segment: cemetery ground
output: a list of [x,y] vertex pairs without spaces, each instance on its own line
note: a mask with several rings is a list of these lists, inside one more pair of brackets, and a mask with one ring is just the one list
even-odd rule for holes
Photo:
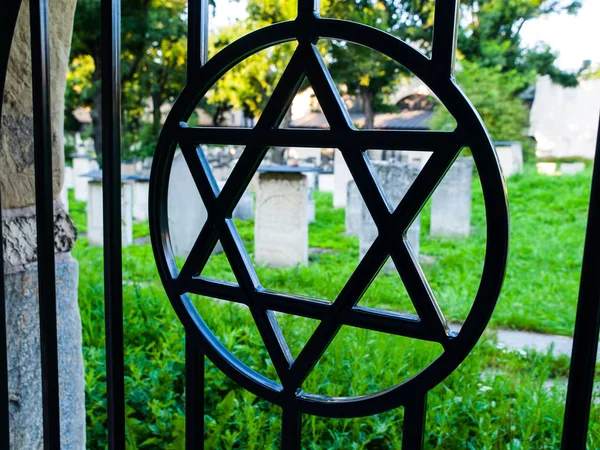
[[[490,331],[460,367],[428,395],[426,448],[517,449],[559,449],[565,397],[564,385],[550,382],[568,376],[569,358],[535,351],[513,351],[500,346]],[[550,177],[528,170],[507,180],[511,215],[511,247],[506,281],[489,329],[509,328],[565,335],[573,332],[591,175],[591,170],[572,176]],[[124,248],[124,306],[128,444],[129,448],[183,449],[184,431],[184,350],[183,329],[170,306],[157,274],[149,244]],[[330,395],[358,395],[383,390],[417,373],[440,353],[439,345],[344,327],[302,388],[308,392]],[[264,288],[333,300],[358,263],[358,238],[344,236],[344,210],[332,208],[332,195],[316,192],[317,222],[310,224],[309,244],[312,249],[309,266],[282,269],[256,268]],[[429,239],[429,213],[427,205],[421,214],[421,249],[423,269],[447,319],[459,325],[469,309],[481,272],[485,241],[485,221],[480,183],[473,181],[472,235],[465,239]],[[240,389],[207,361],[205,391],[207,449],[275,449],[280,435],[279,409]],[[80,265],[80,299],[86,367],[87,436],[89,449],[106,448],[102,248],[87,247],[86,238],[79,238],[74,254]],[[388,413],[359,419],[345,420],[305,417],[304,449],[400,449],[401,441],[402,408]],[[239,305],[195,297],[196,306],[224,345],[251,367],[273,379],[277,377],[248,311]],[[380,274],[360,304],[399,311],[414,311],[396,273]],[[313,320],[277,315],[293,355],[298,353],[316,325]],[[234,281],[224,254],[214,255],[202,275],[212,278]],[[588,448],[600,448],[600,405],[594,402]],[[80,233],[85,233],[85,204],[71,200],[71,213]],[[236,222],[249,254],[253,253],[253,222]],[[141,223],[134,228],[135,237],[147,236],[147,224]]]

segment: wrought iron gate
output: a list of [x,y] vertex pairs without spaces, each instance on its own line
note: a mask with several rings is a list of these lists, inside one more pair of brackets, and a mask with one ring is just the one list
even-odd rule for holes
[[[203,397],[204,355],[247,390],[283,408],[282,449],[300,449],[302,413],[333,417],[360,417],[404,406],[403,449],[419,449],[423,444],[427,392],[449,375],[467,356],[487,326],[501,288],[508,250],[508,213],[503,180],[491,141],[476,111],[454,83],[453,70],[459,0],[437,0],[432,57],[426,57],[392,35],[360,24],[320,17],[318,0],[298,0],[298,18],[254,31],[207,60],[208,0],[189,0],[188,83],[168,117],[158,143],[151,175],[150,220],[153,249],[164,287],[186,331],[186,448],[203,448]],[[230,215],[265,155],[270,146],[339,147],[380,234],[336,300],[330,304],[314,299],[269,292],[260,285]],[[481,177],[485,200],[488,238],[483,276],[471,311],[460,332],[450,331],[407,241],[391,239],[406,231],[463,146],[469,146]],[[355,129],[315,44],[321,38],[354,42],[389,56],[412,71],[435,92],[459,124],[453,132],[365,131]],[[120,0],[101,0],[103,77],[102,82],[105,293],[109,448],[125,449],[125,393],[124,389],[120,177]],[[37,210],[45,449],[59,449],[60,442],[51,166],[48,16],[48,0],[30,0],[31,20]],[[343,324],[440,343],[445,352],[425,370],[405,383],[376,394],[347,398],[324,397],[302,392],[301,385]],[[595,162],[562,446],[566,450],[585,448],[600,322],[600,238],[592,231],[600,226],[598,184],[600,161]],[[192,128],[184,125],[199,100],[226,71],[261,49],[291,40],[299,43],[257,125],[251,129]],[[186,295],[190,292],[248,305],[281,380],[279,384],[254,372],[219,343]],[[175,147],[180,146],[208,211],[208,218],[185,265],[178,271],[170,245],[166,206],[168,180]],[[377,181],[365,153],[366,148],[431,151],[433,155],[398,207],[392,210]],[[413,316],[360,307],[356,304],[389,256],[393,259],[419,315]],[[305,77],[310,81],[331,126],[330,130],[290,130],[277,128]],[[233,144],[247,146],[226,185],[219,190],[199,144]],[[294,360],[273,316],[278,311],[322,321],[299,356]],[[0,446],[9,449],[8,391],[3,269],[0,290]],[[4,86],[11,43],[21,0],[7,0],[0,21],[0,89]],[[237,279],[237,284],[217,282],[199,276],[219,238]]]

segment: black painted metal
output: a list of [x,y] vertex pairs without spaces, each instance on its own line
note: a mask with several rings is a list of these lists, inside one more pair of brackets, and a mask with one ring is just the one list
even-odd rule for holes
[[[320,18],[315,0],[300,1],[297,20],[276,24],[254,32],[228,46],[204,64],[198,63],[199,46],[191,43],[190,52],[197,61],[189,70],[192,75],[171,111],[158,142],[152,170],[150,193],[150,223],[153,249],[163,284],[175,309],[186,330],[188,341],[204,349],[207,356],[224,372],[243,387],[283,408],[282,448],[300,448],[301,413],[335,417],[355,417],[378,413],[401,405],[406,407],[404,448],[420,448],[423,440],[426,392],[452,372],[468,354],[484,330],[495,305],[503,279],[508,245],[508,213],[504,185],[495,153],[481,120],[451,78],[458,2],[439,2],[432,60],[391,35],[356,23]],[[267,291],[260,283],[230,215],[270,146],[339,147],[376,224],[380,234],[334,303]],[[488,234],[483,276],[470,314],[459,334],[450,331],[407,240],[393,238],[406,231],[464,145],[470,147],[481,177],[486,207]],[[322,38],[345,40],[367,46],[398,61],[429,85],[456,119],[459,127],[453,132],[362,131],[354,128],[315,42]],[[373,395],[347,398],[328,398],[304,392],[301,385],[343,324],[438,342],[444,347],[444,353],[426,369],[410,381]],[[249,56],[265,48],[293,40],[299,44],[254,129],[192,128],[185,124],[198,101],[223,74]],[[212,333],[187,297],[188,292],[246,304],[250,309],[282,384],[261,376],[231,354]],[[208,219],[181,271],[177,269],[171,250],[166,207],[168,179],[175,150],[180,146],[208,212]],[[374,177],[365,150],[374,148],[431,151],[435,152],[399,206],[393,210]],[[419,315],[396,314],[356,305],[389,256],[393,258]],[[310,82],[332,129],[326,131],[277,129],[286,111],[305,78]],[[274,310],[321,320],[319,327],[295,360],[292,356],[274,317]],[[247,145],[225,186],[219,190],[200,145],[212,143]],[[199,276],[219,238],[238,283],[219,282]],[[202,32],[190,29],[190,36],[202,36]],[[196,19],[189,24],[199,26],[203,21]]]
[[[8,370],[8,358],[6,318],[5,280],[4,275],[3,230],[0,222],[0,406],[0,448],[10,448],[9,413]],[[2,102],[8,67],[8,62],[19,10],[21,5],[21,0],[13,0],[4,5],[4,12],[0,17],[0,117],[2,116],[3,102]],[[0,190],[0,214],[2,210],[1,189]]]
[[186,335],[186,450],[198,450],[204,448],[204,355],[201,349],[198,348],[190,338]]
[[120,33],[120,0],[101,0],[101,31],[103,68],[102,77],[102,107],[103,127],[102,131],[103,153],[103,211],[105,323],[106,336],[108,432],[110,449],[125,449],[125,410],[123,322],[122,263],[121,208],[121,175],[120,162],[121,150],[120,146],[121,130]]
[[587,228],[575,328],[563,429],[562,444],[562,450],[585,450],[593,389],[600,328],[600,237],[598,233],[600,226],[600,122],[599,125],[589,207]]
[[55,268],[54,243],[54,215],[52,173],[52,149],[51,122],[49,24],[48,0],[30,0],[30,10],[33,104],[34,154],[35,176],[38,272],[39,290],[40,326],[44,444],[44,449],[60,449],[60,419],[59,396],[57,326]]

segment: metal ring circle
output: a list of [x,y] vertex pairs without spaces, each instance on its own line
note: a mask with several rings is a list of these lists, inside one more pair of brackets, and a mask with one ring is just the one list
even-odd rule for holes
[[189,83],[175,103],[166,121],[158,141],[152,168],[150,184],[150,227],[153,250],[160,276],[168,296],[186,331],[215,365],[233,380],[252,393],[280,406],[290,406],[304,413],[326,417],[359,417],[376,414],[404,405],[415,396],[423,395],[450,375],[469,354],[486,328],[500,293],[507,261],[509,234],[506,189],[497,158],[490,139],[478,114],[450,75],[440,77],[433,62],[401,40],[380,30],[353,22],[319,18],[310,24],[310,38],[338,39],[369,47],[397,61],[428,85],[455,118],[460,128],[467,131],[464,144],[470,147],[480,177],[485,201],[487,230],[486,248],[483,272],[473,305],[459,334],[447,344],[443,353],[420,373],[400,384],[373,394],[343,398],[319,396],[299,391],[291,395],[283,390],[281,386],[259,374],[232,355],[218,340],[202,319],[187,295],[179,291],[176,282],[178,271],[170,245],[167,212],[167,193],[170,170],[177,143],[176,135],[180,122],[188,119],[198,101],[224,73],[249,56],[265,48],[285,42],[306,39],[306,23],[298,21],[278,23],[251,33],[228,46],[207,62],[200,72],[202,78]]

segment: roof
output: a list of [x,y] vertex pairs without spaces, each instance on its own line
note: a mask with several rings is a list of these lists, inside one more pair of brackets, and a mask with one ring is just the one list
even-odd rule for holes
[[[429,129],[429,125],[434,111],[422,110],[408,110],[395,113],[385,113],[375,114],[374,129],[402,129],[425,130]],[[312,112],[302,117],[292,121],[290,125],[294,128],[313,128],[328,129],[329,125],[323,113],[321,112]],[[354,124],[360,128],[364,126],[365,120],[364,114],[351,114],[351,118]]]
[[276,165],[260,165],[258,171],[261,173],[269,172],[270,173],[294,173],[313,172],[317,172],[320,170],[316,167],[312,166],[293,166],[282,164]]

